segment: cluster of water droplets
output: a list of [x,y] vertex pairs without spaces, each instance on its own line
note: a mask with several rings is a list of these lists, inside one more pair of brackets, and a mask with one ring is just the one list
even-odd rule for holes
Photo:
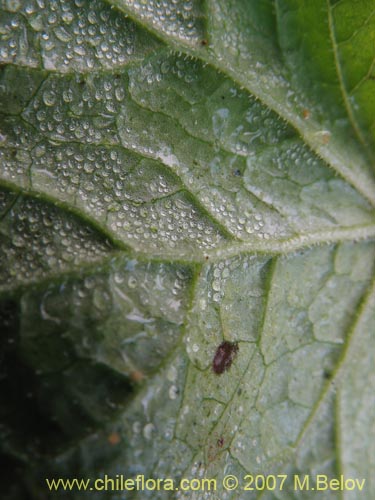
[[13,149],[13,148],[5,149],[0,149],[0,160],[2,167],[1,178],[13,182],[17,182],[17,184],[27,184],[26,175],[25,175],[30,165],[30,155],[26,151]]
[[237,267],[236,261],[222,261],[217,264],[213,265],[211,287],[212,291],[210,295],[213,301],[219,303],[224,295],[225,281],[230,276],[232,271]]
[[40,138],[34,129],[17,116],[3,116],[1,121],[0,130],[0,154],[1,168],[0,175],[1,179],[12,182],[22,187],[29,187],[29,171],[31,164],[31,150]]
[[[286,140],[277,147],[272,147],[247,158],[247,166],[243,177],[245,188],[262,202],[277,211],[284,220],[285,232],[303,232],[325,228],[330,228],[335,225],[350,225],[359,221],[370,220],[370,206],[354,190],[341,179],[337,179],[333,171],[319,158],[299,139]],[[268,221],[264,221],[267,229]]]
[[72,203],[103,223],[118,237],[140,249],[178,249],[188,252],[193,248],[212,249],[222,238],[221,233],[202,212],[182,188],[177,178],[159,163],[125,151],[121,148],[114,148],[71,145],[58,148],[41,142],[33,151],[31,178],[33,187],[43,189],[49,187],[49,191],[61,199]]
[[2,263],[1,270],[3,286],[8,287],[41,278],[65,269],[71,269],[82,263],[87,263],[95,261],[107,255],[110,250],[108,244],[89,227],[77,221],[73,216],[69,216],[65,213],[60,213],[59,209],[42,202],[27,198],[20,198],[1,221],[2,232],[8,236],[2,248]]
[[35,34],[31,29],[26,20],[21,14],[16,11],[21,8],[22,2],[10,2],[10,12],[4,12],[2,19],[1,29],[2,35],[0,42],[0,57],[3,62],[21,64],[32,67],[37,67],[40,63],[39,55],[36,50],[36,38]]
[[72,203],[82,208],[97,220],[104,221],[109,211],[115,210],[124,196],[124,184],[130,169],[136,165],[139,159],[125,153],[121,148],[114,148],[83,146],[72,144],[65,146],[52,146],[47,143],[41,143],[33,150],[33,162],[31,172],[31,177],[34,188],[41,188],[48,186],[50,191],[54,193],[58,198]]
[[[42,63],[45,69],[65,72],[71,70],[86,71],[104,68],[109,69],[123,66],[145,54],[152,47],[157,45],[149,35],[140,32],[139,28],[121,13],[100,0],[88,2],[81,0],[28,0],[24,2],[5,2],[6,20],[4,24],[5,36],[0,51],[4,59],[10,62],[26,64],[34,67]],[[40,53],[36,54],[36,47],[40,47]]]
[[39,131],[49,138],[60,141],[76,141],[90,143],[98,143],[104,141],[114,144],[118,142],[115,118],[119,107],[124,98],[126,90],[126,81],[120,74],[114,78],[110,75],[99,76],[94,74],[86,77],[78,75],[74,77],[58,77],[52,76],[48,78],[23,114],[26,120],[33,124]]
[[256,197],[246,192],[242,189],[237,193],[226,193],[226,198],[224,201],[219,189],[208,189],[201,192],[201,197],[202,203],[206,206],[210,206],[210,211],[218,221],[225,221],[225,225],[233,235],[243,240],[267,240],[277,237],[284,237],[291,234],[281,216],[276,211],[264,204]]
[[277,144],[286,138],[294,135],[293,130],[267,107],[237,86],[233,85],[233,81],[203,63],[188,56],[173,54],[158,54],[146,63],[135,68],[130,71],[129,91],[133,99],[142,106],[152,110],[166,113],[175,119],[193,136],[211,143],[217,151],[221,149],[243,156],[253,153],[261,146]]
[[131,245],[140,249],[144,243],[156,252],[177,249],[185,256],[191,256],[191,251],[198,248],[204,250],[213,248],[224,240],[221,232],[190,198],[184,191],[166,198],[162,198],[151,203],[139,206],[123,203],[118,213],[109,215],[110,228],[115,232],[127,238]]
[[142,0],[129,0],[127,3],[127,8],[132,10],[143,20],[152,24],[153,27],[171,37],[176,38],[186,43],[196,45],[205,38],[204,31],[202,4],[199,0],[152,0],[145,2]]

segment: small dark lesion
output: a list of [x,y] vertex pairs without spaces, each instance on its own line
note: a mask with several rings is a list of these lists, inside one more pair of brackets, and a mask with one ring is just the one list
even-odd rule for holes
[[302,116],[304,120],[305,118],[305,120],[309,119],[311,114],[310,110],[309,110],[306,108],[302,110]]
[[224,439],[225,438],[221,437],[217,440],[217,446],[220,448],[222,448],[224,444]]
[[326,369],[326,370],[323,371],[323,376],[325,380],[331,380],[333,375],[333,374],[331,370]]

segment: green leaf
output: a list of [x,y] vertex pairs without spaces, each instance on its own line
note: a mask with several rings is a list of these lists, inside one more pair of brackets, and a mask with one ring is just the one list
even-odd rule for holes
[[[90,498],[177,498],[274,499],[315,497],[314,491],[296,489],[292,478],[310,476],[310,488],[316,488],[316,474],[365,480],[363,491],[324,490],[324,498],[373,498],[375,487],[371,473],[374,466],[374,256],[375,252],[374,7],[370,0],[187,1],[88,0],[1,0],[0,41],[0,326],[0,424],[3,498],[64,498],[64,490],[49,492],[45,478],[77,478],[128,477],[163,478],[216,479],[218,491],[90,491]],[[262,491],[258,483],[246,491],[246,476],[288,474],[283,490]],[[231,365],[220,375],[211,366],[223,341],[237,344]],[[239,478],[239,489],[225,492],[221,480],[230,473]],[[69,498],[82,498],[78,487],[67,494]]]

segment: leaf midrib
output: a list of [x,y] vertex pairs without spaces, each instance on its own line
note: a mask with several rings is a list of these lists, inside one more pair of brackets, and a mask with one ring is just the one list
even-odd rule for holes
[[333,9],[331,5],[330,0],[326,0],[327,4],[328,25],[331,43],[333,50],[333,54],[335,63],[335,67],[340,89],[342,95],[346,110],[348,116],[351,124],[360,142],[367,148],[365,139],[354,114],[353,109],[350,103],[344,82],[344,78],[340,62],[339,57],[333,18],[332,9]]

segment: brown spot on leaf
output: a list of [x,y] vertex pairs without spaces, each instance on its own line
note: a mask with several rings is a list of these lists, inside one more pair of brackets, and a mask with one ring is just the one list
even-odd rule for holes
[[119,433],[117,432],[111,432],[113,433],[109,434],[108,439],[107,437],[109,443],[112,445],[116,445],[120,443],[121,439],[121,437]]

